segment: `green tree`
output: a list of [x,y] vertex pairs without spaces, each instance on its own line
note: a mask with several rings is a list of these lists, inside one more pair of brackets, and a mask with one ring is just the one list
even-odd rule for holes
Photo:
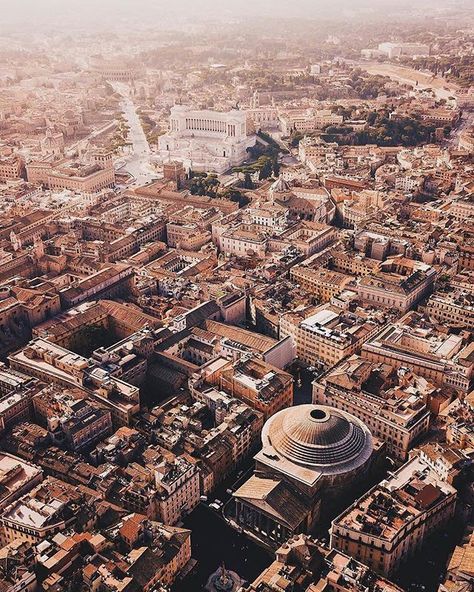
[[111,331],[99,324],[85,325],[76,335],[71,349],[75,352],[86,357],[90,356],[92,352],[100,347],[107,347],[111,345],[115,342],[115,337]]
[[271,176],[273,168],[272,161],[269,157],[264,156],[259,159],[258,163],[260,167],[259,177],[260,181],[266,179]]
[[277,158],[275,158],[272,163],[273,172],[273,176],[278,177],[280,173],[280,164]]
[[251,177],[250,172],[246,171],[245,174],[244,178],[243,187],[246,189],[253,189],[254,187],[253,181],[252,181]]
[[372,111],[368,113],[367,117],[367,121],[368,125],[372,126],[375,122],[377,117],[377,113],[376,111]]

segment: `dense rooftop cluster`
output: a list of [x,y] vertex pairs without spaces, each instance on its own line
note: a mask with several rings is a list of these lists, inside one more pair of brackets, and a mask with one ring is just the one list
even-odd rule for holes
[[[113,36],[60,39],[53,34],[45,47],[32,37],[28,64],[21,48],[0,46],[0,194],[0,591],[91,592],[277,592],[469,592],[473,586],[474,330],[474,163],[472,37],[453,9],[452,22],[427,32],[362,28],[307,40],[301,32],[255,35],[256,22],[232,48],[213,28],[185,33]],[[198,540],[200,512],[210,541],[218,531],[222,557]],[[254,541],[266,550],[267,564],[252,568]]]

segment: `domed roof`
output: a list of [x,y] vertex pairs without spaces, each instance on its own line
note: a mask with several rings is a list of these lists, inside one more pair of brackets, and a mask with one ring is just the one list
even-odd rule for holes
[[352,415],[327,406],[313,405],[301,405],[280,411],[267,421],[262,432],[263,444],[271,446],[277,454],[296,464],[320,470],[324,472],[339,472],[352,469],[364,463],[370,456],[372,452],[372,440],[370,432],[364,424]]

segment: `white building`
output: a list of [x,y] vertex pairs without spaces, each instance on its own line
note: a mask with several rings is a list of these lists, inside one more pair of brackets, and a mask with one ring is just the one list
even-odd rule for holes
[[183,105],[176,105],[171,110],[169,132],[159,138],[159,150],[160,156],[164,162],[175,160],[182,162],[186,168],[198,171],[214,171],[218,173],[222,173],[234,166],[240,165],[247,157],[247,148],[255,145],[255,136],[247,134],[247,116],[244,111],[232,110],[228,112],[218,112],[207,110],[195,110]]
[[394,58],[402,56],[408,56],[412,57],[417,56],[427,56],[430,52],[430,48],[427,44],[413,43],[401,43],[385,42],[378,45],[378,51],[381,52],[389,58]]

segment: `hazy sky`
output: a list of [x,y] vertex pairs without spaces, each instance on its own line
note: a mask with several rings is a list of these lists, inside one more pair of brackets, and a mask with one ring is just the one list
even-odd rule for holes
[[38,30],[45,26],[55,26],[61,22],[79,26],[86,25],[106,27],[129,19],[153,26],[171,18],[186,17],[205,19],[226,16],[244,17],[249,15],[297,17],[308,16],[314,18],[326,16],[349,16],[361,11],[381,12],[389,8],[400,10],[405,5],[419,8],[422,3],[434,5],[449,5],[461,0],[399,0],[395,3],[391,0],[292,0],[211,0],[0,0],[2,14],[1,31],[11,25],[33,27]]

